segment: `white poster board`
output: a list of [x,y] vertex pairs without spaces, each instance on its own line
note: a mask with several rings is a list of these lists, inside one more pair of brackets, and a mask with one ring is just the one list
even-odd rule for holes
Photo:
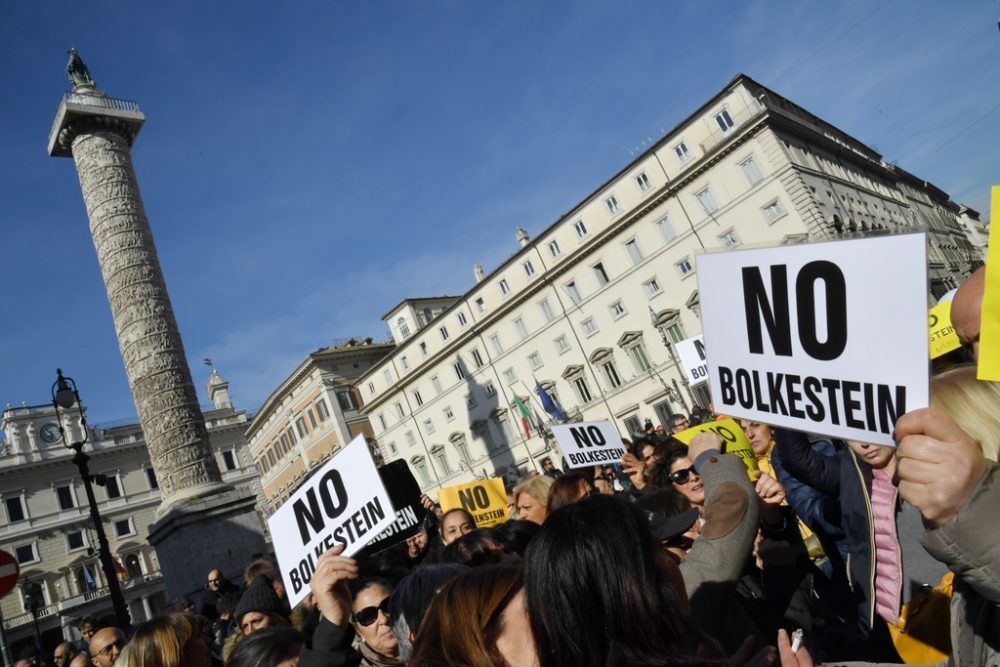
[[568,424],[555,424],[550,427],[564,455],[569,468],[591,468],[596,465],[613,464],[619,462],[626,452],[622,439],[614,425],[608,421]]
[[675,346],[688,381],[691,387],[708,381],[708,372],[703,335],[699,335],[677,342]]
[[927,277],[926,238],[923,233],[706,254],[696,258],[703,327],[714,407],[718,412],[775,425],[890,446],[896,419],[907,411],[929,405],[929,373],[927,361]]
[[345,544],[344,556],[354,554],[396,521],[395,511],[363,437],[359,435],[310,477],[268,520],[268,524],[283,580],[290,603],[293,607],[310,592],[309,585],[320,554],[339,544]]

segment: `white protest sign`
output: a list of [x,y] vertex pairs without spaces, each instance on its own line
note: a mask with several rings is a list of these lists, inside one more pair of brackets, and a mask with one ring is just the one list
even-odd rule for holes
[[714,407],[718,412],[781,426],[891,446],[896,419],[909,410],[928,406],[929,384],[927,357],[927,272],[925,234],[899,235],[709,254],[697,257],[703,328]]
[[677,342],[675,346],[689,383],[692,386],[708,381],[708,372],[703,335],[699,335]]
[[310,592],[309,585],[320,554],[339,544],[345,544],[344,556],[354,554],[396,521],[395,512],[363,436],[359,436],[314,473],[268,520],[273,544],[290,603],[293,607]]
[[614,425],[607,421],[570,424],[552,425],[551,429],[564,454],[570,468],[585,468],[600,464],[615,464],[627,453],[622,440]]

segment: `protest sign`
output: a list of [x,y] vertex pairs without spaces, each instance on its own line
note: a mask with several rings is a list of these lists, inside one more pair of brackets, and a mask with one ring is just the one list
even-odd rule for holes
[[934,359],[961,347],[961,343],[951,323],[950,316],[951,303],[950,301],[940,303],[929,310],[929,353],[930,359]]
[[344,556],[353,555],[396,521],[395,510],[373,462],[364,437],[360,435],[314,473],[268,520],[273,544],[290,603],[293,607],[309,593],[309,584],[321,554],[339,544],[345,545]]
[[[979,380],[1000,381],[1000,239],[993,238],[1000,235],[995,225],[990,224],[984,293],[982,305],[979,337],[978,366],[977,376]],[[994,186],[992,190],[991,203],[991,214],[1000,213],[1000,186]]]
[[607,421],[570,424],[551,425],[552,432],[565,455],[564,459],[570,468],[586,468],[601,464],[613,464],[619,462],[626,452],[621,438],[614,425]]
[[502,479],[493,478],[444,488],[439,491],[438,499],[443,511],[460,508],[469,512],[473,517],[477,528],[490,527],[504,523],[508,517],[506,493]]
[[727,418],[710,422],[703,423],[677,433],[672,436],[684,444],[689,444],[692,439],[700,433],[709,432],[715,433],[723,439],[723,452],[739,456],[746,466],[749,472],[758,470],[757,460],[750,443],[744,431],[734,419]]
[[708,372],[703,335],[699,335],[677,342],[675,346],[688,381],[692,387],[708,380]]
[[886,445],[894,445],[891,435],[897,418],[909,410],[928,406],[926,234],[904,234],[889,236],[706,254],[697,258],[703,326],[714,406],[719,412],[779,426]]
[[422,492],[406,461],[401,459],[379,467],[378,471],[384,487],[388,491],[391,504],[396,509],[394,522],[374,538],[355,556],[359,558],[378,553],[420,532],[427,511],[420,501]]

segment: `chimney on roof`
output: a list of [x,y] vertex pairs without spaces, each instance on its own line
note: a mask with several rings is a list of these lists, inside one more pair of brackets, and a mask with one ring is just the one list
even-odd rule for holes
[[478,264],[474,264],[474,272],[475,278],[477,283],[479,283],[483,280],[484,276],[484,271],[482,266]]
[[519,243],[521,247],[525,247],[530,240],[530,236],[526,230],[519,226],[518,226],[516,230],[516,238]]

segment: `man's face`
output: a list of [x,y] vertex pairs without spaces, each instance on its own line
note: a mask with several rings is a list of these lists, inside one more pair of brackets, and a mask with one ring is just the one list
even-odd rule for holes
[[740,424],[744,431],[750,443],[752,450],[757,454],[765,454],[771,445],[772,435],[772,430],[769,425],[747,420],[740,420]]
[[53,657],[55,664],[59,667],[67,667],[70,661],[74,656],[71,645],[64,643],[57,646],[54,652]]
[[118,628],[104,628],[94,634],[89,646],[93,662],[96,667],[111,667],[126,643],[123,633]]
[[220,570],[212,570],[208,575],[208,588],[213,591],[218,591],[221,585],[223,579]]
[[547,472],[554,470],[554,465],[550,459],[543,459],[542,464],[543,470]]
[[672,423],[670,431],[672,435],[673,434],[678,433],[687,429],[690,425],[688,417],[679,417]]
[[959,287],[952,301],[950,317],[956,333],[963,345],[971,349],[974,358],[978,361],[979,340],[981,321],[981,310],[985,287],[985,268],[977,271]]

